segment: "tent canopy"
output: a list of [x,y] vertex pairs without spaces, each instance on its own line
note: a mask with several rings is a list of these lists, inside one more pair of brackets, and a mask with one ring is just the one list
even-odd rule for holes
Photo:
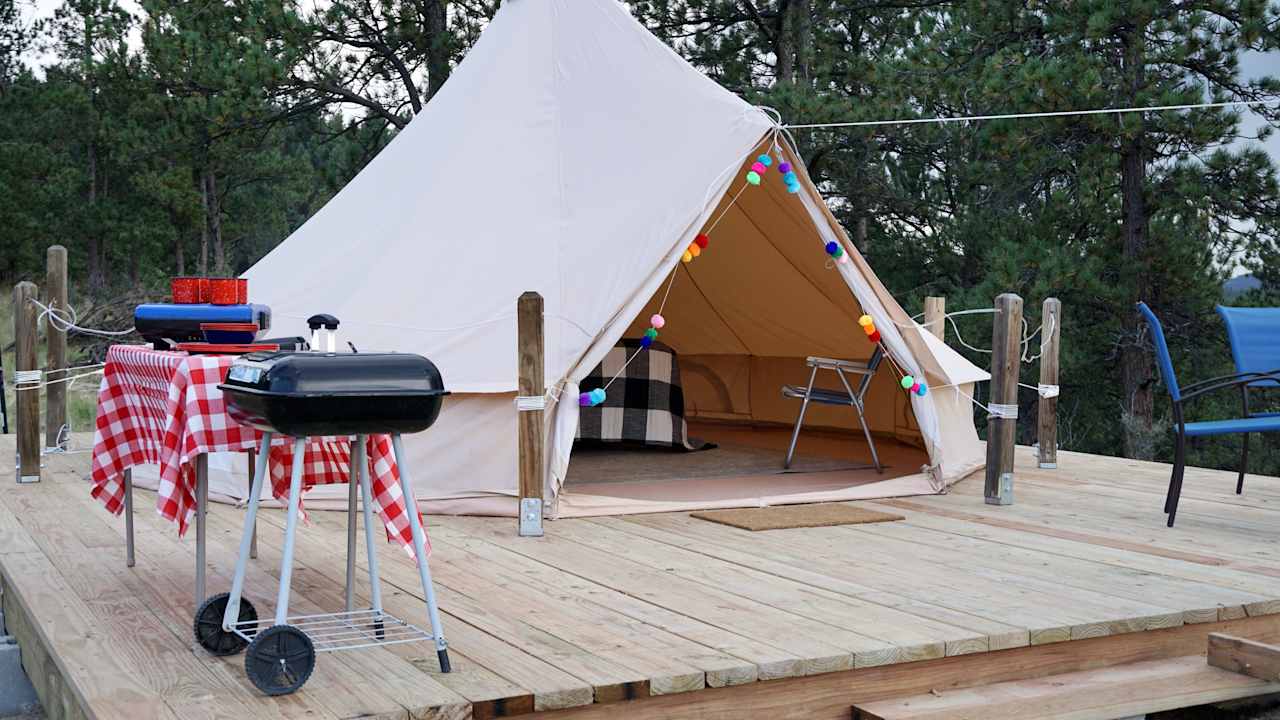
[[[457,507],[513,513],[515,493],[516,297],[537,290],[546,302],[546,381],[554,399],[548,404],[548,494],[554,496],[565,476],[577,423],[576,397],[578,384],[627,330],[643,329],[675,271],[662,338],[685,357],[702,358],[738,403],[706,412],[772,420],[780,411],[775,381],[808,355],[865,358],[872,350],[856,321],[863,312],[872,315],[896,364],[939,388],[968,385],[986,375],[919,328],[892,298],[848,240],[769,116],[709,80],[646,30],[615,0],[513,0],[505,4],[443,88],[393,142],[311,219],[246,273],[255,301],[270,303],[280,332],[301,330],[305,317],[324,311],[341,318],[341,334],[362,349],[418,352],[434,359],[453,394],[435,428],[407,441],[423,499],[482,501]],[[909,402],[931,462],[918,487],[938,489],[982,464],[968,401],[943,389]],[[788,195],[774,168],[759,187],[744,187],[745,168],[762,149],[796,166],[803,190]],[[680,256],[698,232],[708,229],[713,240],[702,257],[680,269]],[[852,262],[830,267],[821,246],[841,242]],[[742,393],[742,378],[767,377]]]

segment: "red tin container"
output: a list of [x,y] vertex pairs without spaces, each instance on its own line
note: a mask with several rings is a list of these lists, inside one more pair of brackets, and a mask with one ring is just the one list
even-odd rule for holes
[[244,278],[236,278],[237,288],[237,304],[248,304],[248,281]]
[[173,304],[193,304],[209,302],[209,288],[208,279],[200,277],[186,276],[184,277],[175,277],[171,279],[171,292]]
[[238,278],[211,278],[209,280],[210,294],[208,302],[217,305],[231,305],[238,304],[239,300]]

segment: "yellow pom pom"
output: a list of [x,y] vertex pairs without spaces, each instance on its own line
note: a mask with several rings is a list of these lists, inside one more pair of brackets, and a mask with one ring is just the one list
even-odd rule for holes
[[687,249],[682,256],[682,262],[689,263],[693,259],[693,255]]
[[865,314],[860,317],[858,321],[859,325],[865,327],[873,325],[873,320],[870,315]]
[[698,257],[701,252],[701,248],[695,243],[691,243],[688,248],[688,252],[694,257]]

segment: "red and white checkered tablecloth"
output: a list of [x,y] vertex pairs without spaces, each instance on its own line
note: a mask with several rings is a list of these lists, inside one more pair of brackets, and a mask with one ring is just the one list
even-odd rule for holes
[[[164,518],[179,523],[179,533],[183,535],[196,510],[194,458],[201,453],[256,450],[263,434],[228,417],[224,396],[216,386],[222,382],[235,356],[158,351],[145,346],[116,345],[109,349],[99,392],[91,477],[93,495],[114,515],[123,511],[123,471],[138,464],[157,464],[161,468],[156,509]],[[367,438],[367,454],[375,509],[383,520],[389,536],[413,554],[412,536],[389,435],[374,435]],[[310,438],[305,452],[304,487],[349,481],[350,438],[341,437]],[[292,438],[279,436],[273,440],[270,458],[271,482],[274,498],[287,503],[292,461]]]

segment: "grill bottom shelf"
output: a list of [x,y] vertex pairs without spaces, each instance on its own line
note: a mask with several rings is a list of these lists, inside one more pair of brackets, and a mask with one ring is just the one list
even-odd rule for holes
[[[286,617],[286,624],[299,630],[311,638],[316,653],[358,649],[414,642],[436,642],[433,634],[383,611],[365,609],[346,612],[293,616]],[[232,633],[251,643],[257,634],[271,626],[261,621],[237,622],[231,629]]]

